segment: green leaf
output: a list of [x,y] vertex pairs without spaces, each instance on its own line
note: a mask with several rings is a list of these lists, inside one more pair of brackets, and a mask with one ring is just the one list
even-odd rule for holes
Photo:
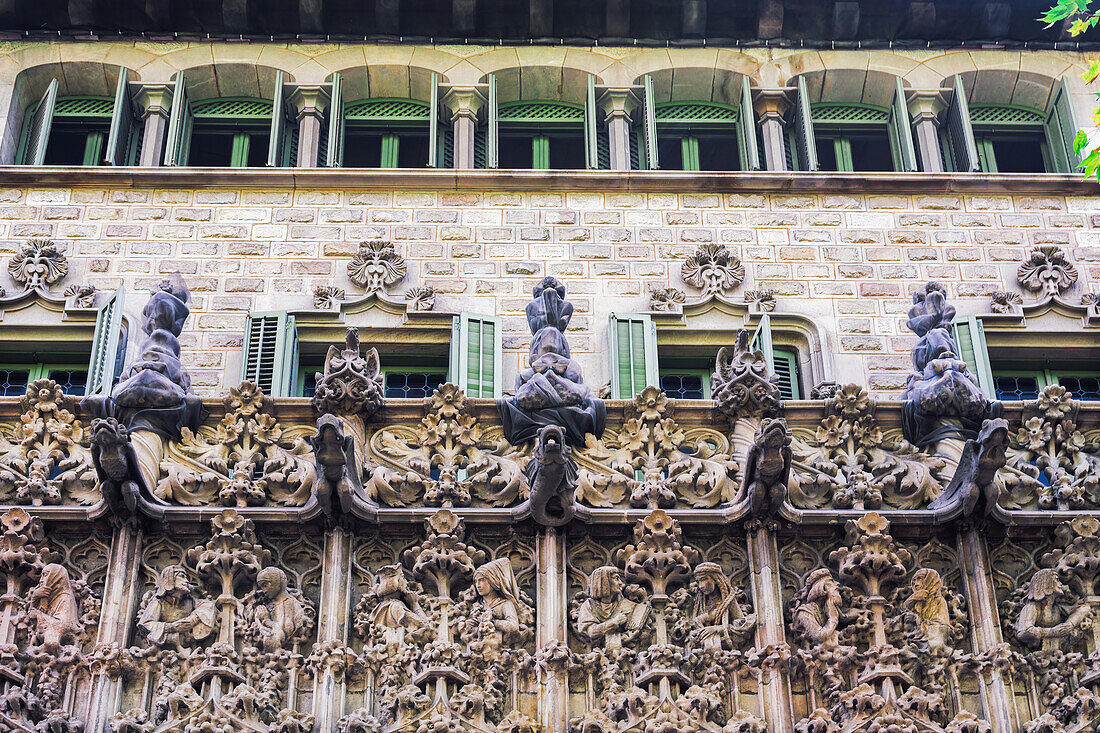
[[1088,136],[1084,130],[1078,130],[1073,143],[1074,152],[1078,155],[1088,146]]

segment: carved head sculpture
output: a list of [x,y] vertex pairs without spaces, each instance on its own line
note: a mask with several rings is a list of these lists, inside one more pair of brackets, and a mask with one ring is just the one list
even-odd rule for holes
[[1044,568],[1035,572],[1027,588],[1027,600],[1045,605],[1056,603],[1066,592],[1065,586],[1061,581],[1055,568]]
[[65,256],[59,252],[55,244],[47,240],[29,240],[11,260],[8,267],[10,276],[27,290],[46,287],[63,278],[68,272],[68,264]]
[[588,581],[588,596],[592,601],[605,604],[617,601],[621,596],[624,584],[621,570],[613,566],[604,566],[594,569]]
[[39,583],[31,592],[30,599],[34,611],[36,629],[42,637],[42,642],[46,649],[58,649],[63,643],[71,642],[74,636],[81,630],[79,605],[67,570],[61,564],[51,563],[43,567]]
[[390,565],[382,568],[378,571],[375,591],[381,598],[385,598],[405,594],[408,590],[407,584],[403,570],[400,565]]
[[944,585],[941,577],[936,570],[929,568],[921,568],[914,572],[911,582],[911,597],[906,601],[906,605],[914,610],[920,619],[922,624],[935,623],[945,624],[950,622],[950,615],[947,602],[944,595]]
[[160,573],[155,584],[155,597],[164,598],[168,597],[179,598],[190,595],[193,590],[193,586],[184,567],[177,564],[166,566]]
[[735,604],[735,595],[732,585],[720,565],[712,562],[702,562],[695,568],[694,575],[698,590],[698,594],[695,601],[695,609],[696,617],[703,623],[713,623],[721,620],[731,606]]
[[270,600],[274,600],[286,592],[287,582],[287,577],[284,571],[277,567],[272,566],[263,569],[256,575],[256,585],[264,595]]
[[523,605],[511,562],[508,558],[500,558],[478,567],[474,574],[474,586],[479,596],[486,601],[491,601],[494,597],[504,599],[514,604],[518,609]]

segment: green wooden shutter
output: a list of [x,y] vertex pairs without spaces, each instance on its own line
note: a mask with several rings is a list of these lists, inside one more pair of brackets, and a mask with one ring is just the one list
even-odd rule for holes
[[1063,77],[1055,86],[1050,104],[1043,124],[1054,168],[1058,172],[1066,173],[1075,171],[1079,168],[1080,160],[1074,151],[1073,146],[1078,129],[1067,80]]
[[331,98],[328,112],[327,127],[326,156],[322,162],[325,167],[339,167],[343,165],[344,129],[344,101],[342,95],[342,88],[341,77],[339,73],[333,73],[331,83]]
[[801,399],[797,354],[784,349],[773,349],[774,373],[778,378],[778,389],[783,400],[796,400]]
[[763,352],[769,374],[775,373],[775,359],[771,327],[769,314],[763,313],[758,324],[751,337],[749,346],[751,350]]
[[276,73],[271,115],[267,167],[281,167],[287,164],[286,156],[287,148],[287,119],[285,99],[284,74],[280,69]]
[[761,170],[761,165],[755,114],[749,80],[747,76],[742,76],[740,101],[736,125],[738,138],[738,149],[741,169],[748,171]]
[[596,104],[595,85],[595,77],[589,73],[587,81],[584,116],[585,132],[585,153],[586,167],[591,170],[600,168],[598,153],[598,112]]
[[501,318],[463,313],[454,317],[450,354],[450,372],[448,378],[466,392],[468,396],[478,398],[495,398],[502,394],[501,386],[502,336]]
[[431,87],[430,94],[428,131],[429,135],[428,154],[428,167],[434,168],[441,167],[442,153],[441,145],[439,83],[438,73],[431,72]]
[[646,165],[648,169],[656,171],[659,167],[659,160],[656,121],[656,109],[652,76],[647,74],[644,78],[643,91],[643,128]]
[[701,168],[698,139],[692,136],[686,136],[681,139],[681,154],[682,170],[689,171],[699,171]]
[[954,92],[947,110],[947,126],[956,172],[979,172],[981,169],[972,127],[966,93],[959,75],[955,75],[953,83]]
[[26,144],[23,161],[26,165],[43,165],[51,129],[58,88],[58,83],[57,79],[52,79],[30,120],[27,127]]
[[122,319],[124,307],[125,287],[120,287],[108,298],[98,310],[89,363],[86,387],[86,396],[107,396],[112,389],[117,365],[117,357],[122,329]]
[[104,160],[107,165],[130,165],[129,155],[131,138],[135,130],[135,117],[133,104],[129,89],[129,74],[127,69],[120,68],[110,127]]
[[241,367],[241,380],[254,382],[267,396],[276,397],[292,396],[297,382],[298,346],[295,318],[285,312],[249,313],[246,327],[243,357]]
[[798,169],[804,171],[819,171],[819,165],[814,134],[813,123],[806,84],[804,77],[799,77],[797,82],[796,105],[793,113],[795,153],[798,164]]
[[499,113],[496,82],[495,74],[488,74],[488,89],[487,118],[485,156],[485,168],[495,169],[499,167]]
[[169,125],[166,140],[164,166],[182,166],[187,164],[190,142],[190,136],[193,117],[186,89],[184,73],[181,69],[176,75]]
[[610,317],[609,342],[611,358],[611,392],[614,399],[631,399],[647,386],[660,386],[655,325],[649,315],[640,314],[613,314]]
[[915,147],[912,134],[912,130],[906,97],[902,81],[899,76],[896,80],[896,85],[888,123],[895,170],[906,172],[918,171]]
[[979,386],[989,399],[996,399],[995,388],[984,333],[983,322],[975,316],[958,318],[953,324],[953,336],[958,352],[959,359],[965,362],[978,379]]

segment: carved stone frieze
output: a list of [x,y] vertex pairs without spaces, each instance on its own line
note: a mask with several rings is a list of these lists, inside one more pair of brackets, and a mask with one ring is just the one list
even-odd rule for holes
[[724,245],[716,243],[704,243],[699,246],[694,253],[686,258],[681,267],[681,275],[685,282],[701,290],[704,297],[728,294],[743,282],[745,275],[745,270],[741,260]]
[[899,435],[883,430],[875,419],[876,404],[862,387],[847,384],[825,402],[825,416],[813,433],[804,428],[795,431],[793,445],[794,461],[790,484],[790,501],[796,507],[809,509],[830,506],[843,509],[908,508],[923,507],[942,492],[939,474],[945,467],[944,460],[919,450]]
[[17,424],[0,424],[0,501],[11,504],[43,505],[70,504],[94,504],[101,496],[88,444],[87,426],[69,410],[76,408],[56,383],[48,379],[41,379],[30,383],[19,404],[22,411]]
[[52,241],[35,239],[27,242],[12,258],[8,264],[8,273],[14,281],[22,286],[25,291],[36,290],[46,292],[48,288],[66,276],[69,270],[67,259]]
[[367,294],[383,294],[389,286],[396,284],[405,278],[407,270],[406,262],[396,251],[392,243],[379,240],[361,242],[357,252],[349,262],[347,268],[348,277],[354,283],[364,289]]
[[195,432],[183,427],[181,440],[167,443],[154,496],[164,502],[185,505],[263,506],[302,506],[311,495],[316,478],[312,450],[306,439],[315,432],[312,427],[300,425],[283,427],[273,415],[270,402],[254,384],[246,381],[231,389],[223,401],[226,413],[214,427],[204,425]]
[[1027,291],[1049,297],[1060,295],[1074,285],[1078,279],[1077,269],[1068,259],[1065,253],[1060,247],[1052,245],[1042,245],[1031,250],[1024,261],[1018,267],[1017,278],[1020,285]]

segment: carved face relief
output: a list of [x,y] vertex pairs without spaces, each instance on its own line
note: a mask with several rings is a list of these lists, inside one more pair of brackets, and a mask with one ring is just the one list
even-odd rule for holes
[[15,255],[9,263],[8,269],[10,276],[26,290],[45,288],[63,278],[68,272],[67,258],[58,251],[55,243],[45,240],[30,240],[25,244],[20,252]]

